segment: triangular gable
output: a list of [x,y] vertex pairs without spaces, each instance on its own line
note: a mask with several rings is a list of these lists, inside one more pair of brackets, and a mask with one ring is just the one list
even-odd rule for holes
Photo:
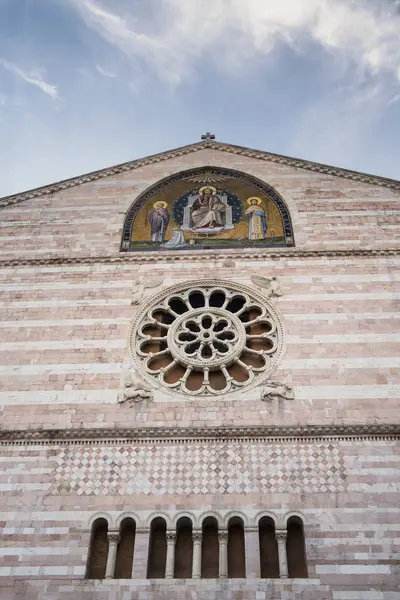
[[57,182],[21,193],[8,196],[0,199],[0,207],[16,204],[26,200],[68,189],[81,184],[87,183],[163,161],[175,158],[205,149],[217,150],[292,167],[339,177],[363,183],[384,187],[395,190],[400,190],[400,181],[314,162],[225,143],[216,141],[206,140],[121,164]]

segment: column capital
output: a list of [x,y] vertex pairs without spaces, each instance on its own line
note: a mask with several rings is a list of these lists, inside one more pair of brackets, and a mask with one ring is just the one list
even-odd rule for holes
[[107,534],[108,539],[109,543],[115,545],[119,543],[120,539],[120,537],[119,532],[115,531],[109,531]]
[[193,543],[201,543],[202,541],[202,531],[200,530],[193,530],[192,535]]
[[223,543],[227,543],[228,537],[228,532],[227,530],[223,530],[218,532],[218,537],[219,541]]
[[275,532],[275,534],[277,541],[285,541],[287,537],[287,530],[285,529],[276,529]]
[[175,544],[176,540],[176,532],[174,531],[167,531],[166,534],[167,544]]

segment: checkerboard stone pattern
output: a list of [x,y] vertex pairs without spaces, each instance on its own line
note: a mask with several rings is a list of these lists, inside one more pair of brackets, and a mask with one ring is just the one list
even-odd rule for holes
[[97,447],[89,446],[61,448],[58,457],[52,494],[105,495],[130,495],[143,494],[147,495],[230,494],[245,494],[259,492],[336,492],[346,490],[346,475],[341,450],[330,444],[281,444],[244,443],[202,443],[107,446]]

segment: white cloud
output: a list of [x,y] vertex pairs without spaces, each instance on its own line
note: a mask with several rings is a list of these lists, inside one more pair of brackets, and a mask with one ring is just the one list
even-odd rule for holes
[[68,0],[88,25],[129,57],[139,55],[152,66],[161,77],[177,84],[194,71],[197,59],[207,56],[220,64],[233,64],[245,67],[249,57],[268,55],[278,42],[284,41],[295,50],[301,50],[311,41],[318,43],[329,53],[342,55],[350,63],[374,73],[390,70],[400,82],[400,46],[399,42],[400,16],[396,10],[396,4],[389,0],[372,1],[366,0],[282,0],[278,2],[266,0],[146,0],[146,8],[152,16],[148,20],[137,8],[144,5],[128,0],[120,0],[118,13],[115,8],[115,0]]
[[396,94],[389,100],[388,105],[388,106],[396,103],[400,101],[400,94]]
[[35,86],[43,92],[49,96],[55,101],[59,99],[58,90],[57,86],[50,84],[43,79],[42,72],[36,69],[32,70],[28,73],[16,65],[4,59],[0,59],[0,65],[4,67],[7,70],[13,73],[27,83]]
[[97,64],[96,66],[96,70],[103,76],[107,78],[116,78],[117,76],[116,74],[104,68]]

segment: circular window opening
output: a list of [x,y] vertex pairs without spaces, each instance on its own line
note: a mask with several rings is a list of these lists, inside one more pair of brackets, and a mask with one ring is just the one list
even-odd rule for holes
[[275,370],[283,355],[283,331],[282,320],[276,308],[261,293],[239,284],[206,280],[201,285],[190,282],[163,291],[140,308],[130,333],[130,347],[131,353],[142,374],[157,385],[168,388],[178,393],[193,395],[213,395],[241,389],[246,386],[259,384]]

